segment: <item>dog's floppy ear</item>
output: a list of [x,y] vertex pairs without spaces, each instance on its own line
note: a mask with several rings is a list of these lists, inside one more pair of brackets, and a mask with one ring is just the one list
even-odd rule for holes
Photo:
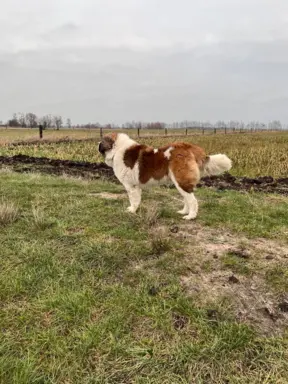
[[110,136],[105,136],[99,144],[99,152],[103,155],[108,151],[112,149],[115,142]]

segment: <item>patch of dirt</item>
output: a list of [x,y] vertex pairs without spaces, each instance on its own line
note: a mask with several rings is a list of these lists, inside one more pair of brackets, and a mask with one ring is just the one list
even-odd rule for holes
[[180,330],[184,328],[187,324],[188,322],[188,318],[185,316],[181,315],[177,313],[173,313],[172,315],[173,325],[176,330]]
[[281,334],[287,326],[288,322],[288,317],[287,313],[281,310],[284,300],[280,301],[274,294],[265,287],[265,283],[261,277],[254,275],[250,277],[241,275],[237,277],[233,275],[228,271],[219,270],[206,273],[191,274],[186,276],[181,276],[181,283],[186,293],[192,297],[197,296],[201,303],[209,305],[214,302],[219,302],[219,300],[228,300],[230,308],[239,322],[245,322],[253,325],[260,332],[266,334]]
[[257,253],[262,260],[266,262],[270,258],[267,256],[272,256],[274,261],[285,258],[288,258],[288,248],[285,244],[281,245],[278,241],[263,238],[249,239],[244,236],[236,236],[226,231],[224,233],[220,230],[208,228],[195,223],[178,225],[178,232],[173,236],[183,239],[191,239],[202,247],[205,251],[208,254],[220,256],[226,253],[230,253],[245,259],[250,258],[253,254]]
[[214,176],[206,177],[202,178],[200,183],[199,183],[198,187],[206,186],[207,187],[213,187],[219,190],[229,190],[266,192],[279,194],[288,195],[288,178],[283,178],[275,179],[270,176],[265,176],[256,178],[240,177],[235,177],[228,173],[220,176]]
[[[216,304],[224,300],[238,321],[251,324],[263,334],[282,334],[288,324],[288,294],[280,295],[268,286],[264,274],[271,268],[287,264],[288,246],[275,241],[261,238],[251,240],[243,236],[239,237],[226,232],[224,233],[219,230],[203,227],[196,223],[190,224],[178,225],[176,232],[173,227],[169,228],[163,226],[156,229],[159,235],[180,240],[181,243],[185,242],[185,271],[180,278],[181,285],[187,294],[202,305],[210,306],[214,303]],[[228,254],[247,267],[248,273],[235,272],[232,267],[223,264],[223,260]],[[215,312],[218,308],[212,308]]]
[[85,228],[81,227],[75,227],[71,228],[68,228],[66,231],[67,234],[80,234],[85,232]]
[[[18,172],[38,172],[47,174],[60,175],[65,174],[78,177],[93,179],[103,177],[109,178],[112,181],[117,181],[112,169],[104,163],[94,163],[77,161],[53,159],[42,157],[32,157],[20,154],[11,157],[7,156],[0,156],[0,166],[9,167]],[[288,196],[288,177],[276,179],[270,176],[259,177],[257,178],[235,177],[228,173],[221,176],[213,176],[203,178],[197,187],[212,187],[218,190],[228,190],[266,192],[279,194]]]

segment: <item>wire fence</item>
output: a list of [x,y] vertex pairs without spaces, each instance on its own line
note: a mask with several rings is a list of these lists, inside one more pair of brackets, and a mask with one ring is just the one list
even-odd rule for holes
[[[200,127],[174,128],[147,129],[149,128],[109,128],[105,127],[89,128],[68,128],[64,127],[59,130],[51,128],[45,129],[41,127],[29,129],[27,128],[8,128],[4,130],[0,130],[0,134],[5,143],[6,137],[11,139],[6,141],[11,143],[13,140],[16,145],[15,138],[19,143],[30,142],[63,141],[70,140],[68,141],[96,140],[101,138],[105,135],[114,132],[123,132],[134,138],[172,137],[178,137],[206,135],[225,135],[273,132],[288,132],[288,129],[279,129],[264,127],[265,128],[231,127],[208,127],[202,126]],[[17,132],[14,138],[14,141],[12,137]]]
[[117,129],[99,128],[99,136],[101,137],[105,135],[114,131],[119,131],[124,132],[132,136],[143,137],[160,136],[158,137],[181,136],[204,135],[229,134],[243,134],[261,132],[269,132],[284,131],[284,129],[255,128],[222,127],[213,128],[209,127],[190,127],[188,128],[169,128],[157,129],[135,128],[127,128]]

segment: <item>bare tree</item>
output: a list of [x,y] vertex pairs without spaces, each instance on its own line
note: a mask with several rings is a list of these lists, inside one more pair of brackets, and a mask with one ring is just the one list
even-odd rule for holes
[[137,122],[136,121],[134,127],[137,129],[142,129],[143,127],[143,125],[141,121]]
[[59,115],[55,115],[53,118],[53,123],[55,126],[58,131],[62,126],[63,122],[63,121],[61,116]]
[[165,128],[165,123],[161,122],[151,122],[147,124],[147,129],[156,130],[161,130]]
[[18,122],[18,117],[16,113],[14,113],[12,117],[12,119],[8,120],[7,125],[10,127],[19,127],[20,125],[19,120]]
[[50,114],[48,115],[43,116],[40,120],[40,123],[44,126],[42,127],[49,128],[52,126],[52,117]]
[[69,116],[67,120],[66,121],[66,125],[68,129],[69,127],[69,130],[72,126],[71,120]]
[[[205,127],[207,129],[212,129],[213,128],[213,124],[209,121],[205,121],[204,123],[203,121],[203,127]],[[202,124],[198,124],[198,127],[202,126],[200,125]]]
[[251,121],[247,123],[246,126],[246,130],[247,128],[251,130],[256,130],[257,126],[257,122],[253,121]]
[[275,120],[269,123],[269,128],[273,130],[281,130],[282,128],[282,124],[279,120]]
[[224,121],[220,120],[215,123],[215,128],[221,129],[219,128],[225,128],[226,127],[226,123]]
[[37,127],[37,116],[33,113],[27,113],[25,117],[26,122],[27,126],[31,127],[29,128],[33,128]]
[[67,118],[67,120],[66,124],[69,129],[71,129],[72,125],[71,120],[70,118]]
[[26,127],[26,117],[24,113],[18,113],[18,121],[21,127],[24,128]]

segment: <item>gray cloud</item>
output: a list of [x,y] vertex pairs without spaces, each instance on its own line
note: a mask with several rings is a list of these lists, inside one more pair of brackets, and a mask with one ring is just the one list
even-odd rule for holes
[[74,122],[98,121],[123,122],[127,120],[173,120],[192,119],[215,120],[219,119],[268,120],[276,118],[288,122],[286,103],[288,96],[288,79],[286,74],[288,57],[288,3],[284,0],[229,0],[208,0],[204,2],[187,0],[174,1],[170,0],[104,0],[85,0],[81,2],[74,0],[43,0],[39,3],[35,0],[12,0],[9,4],[3,5],[0,17],[0,120],[8,119],[14,111],[33,111],[38,114],[57,113],[71,117]]

